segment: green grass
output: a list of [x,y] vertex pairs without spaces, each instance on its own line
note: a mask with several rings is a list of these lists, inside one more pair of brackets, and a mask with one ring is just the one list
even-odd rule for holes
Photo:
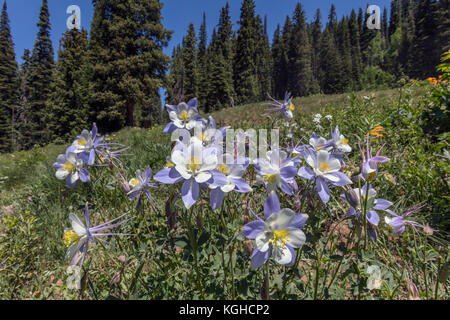
[[[219,210],[213,211],[209,205],[209,195],[202,193],[202,200],[188,212],[180,200],[173,201],[179,186],[165,186],[151,191],[161,210],[152,210],[146,200],[137,209],[123,191],[121,178],[116,168],[102,167],[90,169],[92,182],[71,190],[56,178],[52,164],[68,145],[52,145],[0,156],[0,299],[89,299],[115,297],[123,299],[259,299],[263,280],[263,272],[250,270],[248,244],[240,235],[235,242],[229,243],[250,217],[246,204],[251,198],[252,208],[260,215],[266,192],[256,185],[250,196],[235,194]],[[270,264],[271,297],[275,299],[408,299],[407,276],[417,286],[422,298],[448,299],[448,280],[442,276],[448,268],[448,242],[449,168],[439,144],[422,130],[421,115],[431,92],[428,85],[410,85],[400,89],[337,95],[323,95],[294,99],[296,128],[294,138],[306,137],[305,144],[313,131],[329,139],[331,126],[339,125],[340,130],[350,141],[353,149],[344,171],[349,175],[357,173],[361,160],[357,142],[364,143],[365,135],[372,128],[381,124],[386,130],[386,135],[373,144],[374,149],[386,144],[383,154],[391,159],[382,169],[377,181],[373,183],[380,197],[394,202],[393,211],[400,213],[416,203],[424,202],[424,209],[413,217],[414,221],[429,225],[438,230],[433,236],[417,235],[410,228],[400,237],[393,236],[382,220],[378,229],[379,240],[363,250],[351,237],[356,227],[353,221],[343,220],[347,206],[338,198],[343,189],[332,190],[332,198],[326,211],[320,213],[320,207],[314,198],[297,203],[292,197],[281,196],[282,207],[299,207],[310,216],[305,232],[308,240],[301,252],[299,268],[286,268]],[[134,237],[110,237],[111,247],[96,243],[89,251],[84,271],[88,271],[83,291],[69,290],[66,285],[68,264],[62,239],[64,229],[69,227],[68,215],[71,211],[81,217],[85,202],[89,203],[92,224],[98,224],[127,212],[134,219],[120,228],[118,232],[134,233]],[[163,125],[149,129],[127,128],[105,138],[109,141],[121,143],[130,147],[123,162],[123,178],[128,181],[137,169],[152,168],[154,174],[163,167],[170,152],[170,137],[162,133]],[[242,128],[280,127],[283,145],[290,143],[283,124],[264,116],[265,106],[258,102],[212,113],[218,124]],[[366,269],[371,265],[378,265],[382,271],[383,284],[379,290],[368,290]],[[333,121],[322,120],[322,129],[316,128],[312,121],[313,113],[333,116]],[[169,215],[177,216],[178,228],[174,230],[166,223]],[[117,285],[110,285],[115,273],[120,279]],[[440,270],[441,282],[437,281]]]

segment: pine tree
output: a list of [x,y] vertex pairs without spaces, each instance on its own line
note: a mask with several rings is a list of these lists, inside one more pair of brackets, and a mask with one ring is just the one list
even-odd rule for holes
[[341,92],[341,81],[340,77],[341,73],[341,65],[339,52],[336,47],[334,38],[332,33],[327,27],[322,35],[321,48],[321,55],[320,73],[321,71],[320,79],[322,79],[321,86],[322,89],[325,94],[329,94]]
[[341,74],[341,90],[345,91],[350,90],[355,86],[353,82],[352,73],[352,64],[351,47],[349,31],[348,26],[348,21],[345,17],[338,23],[338,38],[339,48],[341,59],[341,67],[342,65]]
[[313,80],[311,64],[311,48],[308,35],[306,28],[306,23],[305,14],[300,3],[297,3],[294,13],[293,20],[294,22],[289,54],[289,80],[288,87],[293,96],[304,96],[310,94],[313,86]]
[[157,0],[94,0],[94,16],[91,28],[90,53],[90,61],[93,65],[93,73],[91,109],[96,116],[96,120],[103,129],[109,131],[120,129],[125,125],[134,126],[134,112],[136,107],[140,108],[144,107],[153,109],[155,122],[160,119],[160,104],[154,105],[155,97],[159,97],[159,89],[166,81],[166,73],[170,59],[163,53],[162,48],[168,45],[172,32],[165,29],[161,22],[161,14],[162,4]]
[[228,3],[226,3],[225,7],[222,8],[220,14],[216,38],[211,49],[212,60],[211,81],[212,88],[209,92],[210,95],[215,96],[215,109],[217,110],[223,107],[228,106],[235,95],[233,77],[233,64],[234,56],[232,38],[233,34],[232,25],[230,14],[230,9]]
[[202,108],[206,102],[207,97],[209,89],[208,87],[209,85],[207,77],[208,77],[207,72],[207,37],[206,20],[206,16],[204,12],[202,18],[202,23],[200,27],[199,35],[198,52],[198,98],[199,104]]
[[260,91],[257,76],[256,56],[258,41],[258,33],[255,15],[255,4],[254,0],[244,0],[242,4],[240,18],[239,22],[240,26],[237,39],[236,48],[237,53],[235,57],[234,67],[234,78],[237,97],[238,102],[242,104],[257,101]]
[[437,9],[438,9],[438,3],[434,0],[424,0],[419,2],[416,10],[415,19],[416,23],[415,28],[415,32],[413,40],[414,49],[413,58],[413,64],[412,68],[414,77],[421,78],[425,78],[436,74],[435,66],[439,64],[442,48],[440,47],[438,42],[439,38],[438,29],[439,25]]
[[81,31],[75,29],[66,32],[60,42],[60,49],[58,52],[59,59],[51,87],[51,92],[49,95],[46,108],[47,112],[46,117],[47,128],[52,138],[61,141],[66,141],[80,132],[84,128],[88,127],[91,118],[89,114],[89,93],[88,88],[89,84],[88,73],[89,67],[87,63],[88,42],[86,29]]
[[441,21],[439,28],[440,39],[439,41],[440,43],[443,47],[443,51],[445,52],[450,50],[450,1],[448,0],[442,0],[439,2],[440,6],[440,7],[438,11],[441,13],[441,18],[440,16],[439,21]]
[[320,45],[321,43],[322,31],[321,14],[320,9],[317,9],[312,27],[311,33],[312,39],[311,45],[312,49],[312,63],[313,77],[320,82],[319,76],[320,64]]
[[358,91],[361,87],[360,79],[362,70],[362,62],[360,44],[360,33],[359,35],[360,28],[358,24],[356,12],[353,9],[350,15],[349,26],[349,30],[351,50],[352,65],[352,69],[353,89]]
[[193,98],[197,98],[198,90],[198,79],[197,46],[197,39],[193,23],[190,23],[188,28],[187,35],[183,39],[183,46],[182,51],[183,61],[185,73],[185,97],[186,101],[187,101]]
[[[257,52],[257,61],[256,63],[257,67],[258,81],[260,84],[260,89],[259,100],[265,100],[267,96],[272,90],[273,81],[272,77],[273,71],[273,59],[271,55],[271,52],[269,40],[267,32],[267,15],[264,19],[264,24],[262,25],[258,18],[259,40]],[[259,16],[256,17],[259,18]]]
[[[182,55],[182,49],[180,44],[173,48],[170,66],[170,70],[167,82],[168,82],[167,89],[167,103],[172,105],[176,105],[184,101],[185,101],[184,96],[184,67]],[[206,58],[206,62],[208,61]]]
[[39,28],[36,41],[32,52],[31,63],[28,68],[26,76],[29,89],[28,105],[29,109],[25,113],[27,124],[23,133],[25,139],[25,143],[24,147],[28,147],[35,143],[39,144],[44,143],[48,140],[48,133],[46,132],[45,115],[46,113],[45,104],[50,93],[51,87],[52,77],[54,69],[54,56],[52,43],[50,37],[50,33],[51,27],[49,17],[49,12],[47,0],[43,0],[40,12],[39,21],[37,25]]
[[0,153],[2,152],[9,151],[15,148],[14,129],[14,123],[15,113],[17,109],[18,101],[18,88],[19,84],[18,77],[18,67],[15,59],[14,44],[12,39],[7,10],[6,0],[3,5],[0,23]]
[[401,26],[401,4],[399,0],[393,0],[391,3],[390,15],[390,19],[388,29],[388,39],[396,32],[397,28]]
[[285,22],[283,28],[281,36],[280,31],[278,27],[278,38],[277,35],[277,31],[276,31],[272,48],[272,52],[274,63],[274,96],[279,99],[282,99],[288,89],[288,85],[289,63],[289,51],[292,34],[292,23],[290,17],[286,16]]

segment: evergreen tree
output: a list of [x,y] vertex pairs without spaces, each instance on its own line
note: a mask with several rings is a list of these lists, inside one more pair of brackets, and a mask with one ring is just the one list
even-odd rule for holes
[[[168,77],[167,94],[167,102],[172,105],[176,105],[184,101],[184,81],[185,83],[184,75],[184,67],[182,55],[182,49],[179,43],[177,46],[173,48],[172,56],[170,66],[170,72]],[[206,62],[208,61],[206,58]]]
[[203,12],[202,22],[199,33],[198,54],[198,97],[199,105],[202,107],[205,103],[207,98],[208,90],[208,85],[209,85],[207,77],[207,37],[206,20],[206,16]]
[[311,40],[312,54],[312,63],[313,77],[320,82],[319,76],[320,64],[320,45],[321,43],[322,31],[321,14],[320,9],[317,9],[311,31],[312,41]]
[[48,97],[46,119],[47,127],[52,138],[61,141],[66,141],[77,134],[84,128],[89,126],[90,117],[88,108],[89,104],[88,98],[89,96],[88,86],[89,86],[87,58],[88,47],[87,30],[81,30],[73,29],[66,32],[60,42],[60,49],[58,52],[59,59],[51,87],[51,92]]
[[26,74],[26,79],[29,89],[28,105],[29,109],[26,112],[26,124],[24,133],[25,143],[24,147],[28,147],[35,143],[45,143],[48,139],[48,135],[46,131],[45,116],[46,113],[45,104],[50,93],[51,87],[52,77],[54,69],[54,56],[52,43],[50,37],[50,33],[51,27],[49,17],[49,12],[47,0],[43,0],[40,12],[39,21],[37,25],[39,29],[34,47],[32,52],[31,61]]
[[439,1],[440,7],[438,11],[442,14],[438,21],[441,21],[439,28],[440,39],[439,40],[440,44],[443,46],[443,50],[441,51],[445,52],[450,50],[450,0],[441,0]]
[[162,4],[157,0],[94,0],[94,15],[91,28],[90,53],[90,61],[93,65],[93,71],[91,109],[96,116],[96,120],[101,128],[108,131],[119,129],[125,125],[134,126],[134,107],[151,106],[154,113],[154,119],[160,119],[161,104],[154,105],[155,97],[159,97],[159,88],[165,84],[166,80],[165,74],[170,60],[161,49],[167,45],[172,32],[165,29],[161,22],[161,14]]
[[413,64],[412,68],[414,77],[421,78],[425,78],[436,74],[435,66],[439,64],[442,51],[442,49],[439,45],[439,36],[438,32],[439,24],[437,11],[438,7],[438,3],[434,0],[423,0],[418,3],[415,16],[416,25],[415,26],[415,32],[413,41],[414,47],[413,60]]
[[235,95],[233,77],[233,64],[234,56],[232,38],[233,34],[232,25],[230,14],[230,9],[228,3],[226,3],[225,7],[222,8],[220,14],[216,38],[212,47],[211,48],[212,61],[211,78],[211,83],[212,87],[209,94],[215,97],[214,107],[217,109],[228,106]]
[[396,32],[397,28],[401,26],[401,4],[399,0],[393,0],[391,3],[390,15],[390,19],[388,29],[388,39]]
[[264,20],[264,25],[259,24],[259,30],[260,34],[257,55],[258,82],[260,83],[260,93],[259,100],[265,100],[268,94],[272,91],[273,81],[272,74],[273,76],[273,59],[271,55],[271,52],[269,40],[267,32],[267,14]]
[[289,53],[292,34],[292,23],[290,17],[286,16],[284,25],[281,36],[279,28],[278,29],[278,37],[276,32],[274,38],[272,49],[272,52],[274,64],[274,94],[276,98],[280,99],[284,98],[285,93],[288,89],[289,61]]
[[18,88],[19,84],[18,77],[18,67],[15,59],[14,44],[12,39],[7,10],[6,0],[3,5],[0,22],[0,153],[2,152],[9,151],[15,147],[14,130],[14,120],[18,102]]
[[294,13],[293,20],[294,22],[289,54],[289,80],[288,87],[293,96],[304,96],[311,93],[313,86],[313,80],[311,64],[311,48],[307,31],[305,15],[300,3],[297,3]]
[[341,90],[345,91],[350,90],[355,86],[353,82],[352,73],[353,68],[352,67],[351,44],[348,26],[348,21],[345,17],[338,23],[338,38],[339,48],[341,59],[341,67],[342,65],[341,74]]
[[187,35],[184,37],[183,42],[182,54],[185,73],[185,82],[184,86],[185,90],[185,97],[186,101],[187,101],[193,98],[197,98],[198,90],[198,81],[197,48],[197,39],[193,23],[190,23],[188,28]]
[[255,4],[254,0],[243,0],[239,22],[240,26],[237,39],[236,48],[236,52],[234,64],[234,78],[237,97],[240,104],[257,101],[260,91],[257,76],[256,56],[258,43],[258,33],[255,15]]
[[339,52],[336,47],[334,38],[332,33],[327,27],[322,35],[321,48],[321,55],[320,73],[321,71],[320,79],[322,79],[321,86],[324,93],[327,94],[337,93],[341,91],[341,81],[340,77],[341,73],[341,65]]
[[352,10],[349,21],[349,30],[351,51],[352,65],[352,69],[353,89],[358,91],[361,87],[360,79],[362,70],[362,62],[360,46],[360,35],[359,33],[360,29],[357,18],[356,11]]

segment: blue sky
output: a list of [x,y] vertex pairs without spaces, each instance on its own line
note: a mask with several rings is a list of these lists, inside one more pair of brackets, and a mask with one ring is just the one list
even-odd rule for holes
[[[162,12],[164,26],[168,29],[175,31],[169,45],[165,50],[166,54],[171,55],[172,47],[180,43],[186,31],[189,23],[194,22],[197,32],[204,12],[206,13],[208,35],[210,38],[213,27],[217,24],[221,7],[225,5],[226,0],[160,0],[164,5]],[[25,48],[32,50],[38,30],[37,24],[42,0],[7,0],[8,10],[17,59],[20,63]],[[81,9],[81,25],[89,31],[93,13],[92,0],[48,0],[50,12],[50,19],[52,27],[51,36],[56,56],[59,45],[59,40],[66,29],[66,21],[69,16],[66,12],[67,7],[73,4],[78,5]],[[317,8],[322,10],[322,21],[326,20],[331,3],[335,3],[338,17],[350,13],[352,8],[364,7],[368,4],[380,5],[382,11],[384,6],[389,10],[391,0],[367,0],[363,1],[351,0],[340,1],[322,0],[300,0],[307,15],[308,21],[312,20]],[[262,16],[268,14],[268,31],[271,38],[278,23],[283,24],[287,14],[291,16],[298,0],[256,0],[256,12]],[[239,19],[242,0],[228,0],[235,31],[239,27],[236,23]]]

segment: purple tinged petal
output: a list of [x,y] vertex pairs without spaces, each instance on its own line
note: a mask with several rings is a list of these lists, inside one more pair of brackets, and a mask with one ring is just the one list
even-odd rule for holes
[[309,217],[305,214],[296,214],[290,226],[298,229],[302,229],[306,222],[308,218]]
[[223,201],[225,193],[218,187],[219,188],[213,189],[211,190],[210,195],[210,202],[211,206],[214,210],[218,209],[221,205]]
[[376,156],[372,158],[371,157],[370,162],[374,162],[383,163],[388,162],[390,159],[386,157],[380,156]]
[[385,210],[391,206],[392,204],[393,203],[389,201],[384,199],[376,199],[377,201],[376,205],[373,208],[373,209],[378,210]]
[[274,213],[276,213],[280,211],[281,209],[279,200],[277,195],[275,192],[271,192],[266,201],[264,205],[264,215],[265,219],[267,219]]
[[281,168],[280,172],[280,176],[285,179],[288,180],[293,178],[298,172],[297,168],[294,166],[288,166]]
[[253,269],[257,269],[265,263],[268,259],[269,258],[271,249],[269,248],[266,252],[262,252],[255,248],[252,254],[251,259],[251,266]]
[[185,181],[183,184],[181,189],[182,199],[185,205],[188,209],[196,202],[199,196],[199,184],[195,181],[196,180],[192,178],[190,179]]
[[310,180],[315,176],[313,170],[311,168],[303,166],[298,171],[298,175],[306,179]]
[[224,185],[227,184],[227,179],[225,175],[221,172],[215,169],[210,171],[211,175],[211,177],[207,182],[210,186],[215,187],[219,187]]
[[171,134],[178,128],[171,122],[167,124],[163,131],[166,134]]
[[161,170],[154,176],[154,180],[164,184],[174,184],[184,179],[182,177],[175,168],[165,168]]
[[231,179],[235,185],[235,191],[242,193],[244,193],[252,191],[252,189],[246,182],[243,178],[235,178]]
[[287,194],[290,195],[294,194],[293,193],[292,186],[287,182],[285,180],[281,180],[281,190]]
[[374,242],[376,242],[377,238],[377,234],[376,229],[371,226],[369,226],[368,231],[368,235],[369,239],[373,241]]
[[292,257],[291,261],[287,264],[285,264],[286,267],[290,267],[294,265],[296,259],[296,255],[294,250],[291,246],[287,245],[285,246],[288,248],[291,253]]
[[378,226],[380,220],[379,216],[377,212],[373,210],[369,210],[367,213],[366,217],[369,222],[373,225]]
[[317,192],[323,203],[327,203],[328,202],[330,198],[330,194],[327,182],[323,179],[321,178],[317,178],[316,181],[316,186],[315,188]]
[[333,185],[338,186],[342,186],[350,184],[352,184],[352,182],[348,177],[347,175],[342,172],[335,172],[331,174],[339,178],[339,180],[335,182],[332,182]]
[[260,221],[252,221],[244,226],[243,231],[244,236],[249,239],[255,239],[258,234],[264,231],[264,223]]
[[196,108],[197,110],[198,106],[198,102],[196,98],[193,98],[187,102],[188,107],[191,108]]

